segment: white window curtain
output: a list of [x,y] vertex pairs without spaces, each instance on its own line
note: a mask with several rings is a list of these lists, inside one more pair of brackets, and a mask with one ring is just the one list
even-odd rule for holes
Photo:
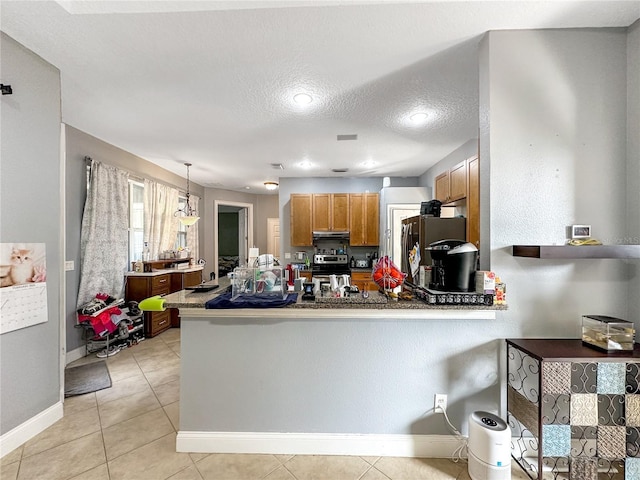
[[151,259],[157,259],[160,252],[174,249],[178,231],[178,221],[174,214],[178,207],[178,201],[179,193],[178,189],[149,180],[144,180],[144,241],[148,243]]
[[92,160],[91,165],[90,182],[83,214],[81,236],[81,261],[80,280],[77,304],[78,309],[101,292],[117,297],[122,297],[124,292],[124,275],[127,270],[128,254],[128,203],[129,199],[128,174],[118,168]]
[[[189,251],[190,256],[197,261],[199,258],[199,233],[198,226],[200,222],[198,221],[193,225],[186,227],[186,244]],[[194,195],[190,195],[190,205],[198,212],[200,212],[199,203],[199,197]],[[202,215],[199,213],[200,217]]]

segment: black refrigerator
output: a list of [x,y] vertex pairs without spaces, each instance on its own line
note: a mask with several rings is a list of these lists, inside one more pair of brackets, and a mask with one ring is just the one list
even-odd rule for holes
[[419,215],[402,220],[402,260],[401,271],[407,274],[406,281],[415,284],[411,270],[409,258],[411,251],[417,243],[420,247],[420,265],[429,266],[432,264],[430,253],[424,249],[432,243],[440,240],[453,239],[466,241],[466,219],[458,217],[452,218],[445,218],[423,215]]

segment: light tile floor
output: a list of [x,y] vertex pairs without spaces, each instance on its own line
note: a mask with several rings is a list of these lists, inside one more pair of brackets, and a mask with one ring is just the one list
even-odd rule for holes
[[[383,457],[220,454],[191,454],[175,452],[176,433],[178,429],[180,360],[180,329],[171,329],[158,336],[144,341],[107,359],[113,387],[101,391],[65,399],[63,419],[0,460],[0,476],[1,480],[115,480],[126,479],[149,480],[245,480],[254,479],[277,480],[469,480],[466,463],[455,463],[448,459],[422,459]],[[514,466],[512,479],[528,479],[518,467]],[[91,355],[70,366],[101,360]]]

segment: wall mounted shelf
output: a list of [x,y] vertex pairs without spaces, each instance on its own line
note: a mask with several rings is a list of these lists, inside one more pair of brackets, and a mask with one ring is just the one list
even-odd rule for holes
[[513,245],[512,256],[546,259],[578,259],[582,258],[601,259],[607,258],[630,259],[635,259],[640,258],[640,245],[587,245],[583,246],[561,245]]

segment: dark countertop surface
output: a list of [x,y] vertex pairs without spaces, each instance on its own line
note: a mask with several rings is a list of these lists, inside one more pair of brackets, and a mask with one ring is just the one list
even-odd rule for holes
[[[369,292],[369,297],[365,299],[359,294],[344,298],[323,298],[316,300],[302,300],[302,292],[299,291],[297,303],[283,308],[290,309],[358,309],[413,310],[489,310],[495,311],[507,310],[507,305],[495,305],[491,306],[481,305],[431,305],[419,299],[407,300],[396,300],[389,298],[381,292]],[[207,301],[223,293],[227,292],[231,285],[228,277],[224,277],[205,284],[218,284],[220,288],[207,292],[197,293],[187,290],[183,290],[164,296],[166,308],[189,308],[204,309]]]

